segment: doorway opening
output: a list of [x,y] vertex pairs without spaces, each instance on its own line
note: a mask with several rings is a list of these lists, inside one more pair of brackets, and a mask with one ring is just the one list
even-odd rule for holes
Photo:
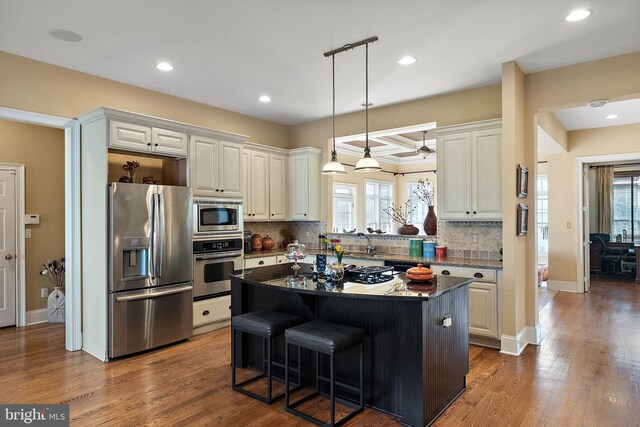
[[[0,107],[0,120],[10,123],[33,125],[37,128],[56,128],[62,130],[64,145],[57,148],[59,154],[63,146],[63,172],[57,171],[63,175],[62,187],[59,191],[57,205],[63,206],[62,235],[60,246],[64,248],[61,254],[51,254],[52,258],[64,255],[65,261],[65,348],[70,351],[82,349],[81,333],[80,278],[80,154],[79,123],[75,120],[3,107]],[[27,326],[28,299],[26,277],[35,272],[38,277],[46,260],[33,259],[38,268],[30,267],[25,263],[25,249],[28,239],[26,230],[31,229],[32,236],[36,233],[35,224],[25,225],[25,219],[24,210],[16,219],[16,253],[19,257],[17,277],[17,295],[26,295],[17,301],[15,325],[19,327]],[[35,284],[35,298],[39,299],[40,288]],[[26,152],[18,154],[26,155],[30,154],[23,145],[19,148]],[[45,177],[43,187],[46,192],[49,182]],[[46,312],[37,312],[33,315],[38,319]],[[35,155],[47,158],[46,153],[36,153]],[[19,142],[24,143],[24,138],[18,138]],[[58,233],[61,227],[58,222]],[[27,163],[25,169],[30,170]]]

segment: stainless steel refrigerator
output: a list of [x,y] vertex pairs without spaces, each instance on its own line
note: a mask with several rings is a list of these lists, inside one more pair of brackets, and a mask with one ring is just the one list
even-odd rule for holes
[[193,323],[193,277],[192,218],[193,208],[191,188],[183,187],[122,183],[110,183],[109,188],[109,259],[110,267],[109,290],[109,357],[114,358],[175,342],[192,336]]

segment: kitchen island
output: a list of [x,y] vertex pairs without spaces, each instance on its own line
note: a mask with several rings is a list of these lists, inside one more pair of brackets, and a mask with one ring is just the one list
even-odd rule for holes
[[[448,276],[436,276],[428,286],[414,287],[402,273],[390,281],[373,286],[345,282],[342,289],[320,287],[309,278],[303,286],[291,286],[284,278],[291,273],[291,263],[279,265],[249,269],[232,276],[232,316],[267,309],[301,316],[306,321],[318,319],[365,329],[365,403],[369,406],[398,416],[404,425],[423,426],[431,424],[465,389],[469,366],[468,345],[468,284],[473,280]],[[262,367],[262,345],[260,339],[247,336],[238,341],[237,362],[239,366]],[[353,389],[348,384],[355,384],[358,370],[356,358],[350,354],[337,361],[336,376],[348,385],[337,388],[336,392],[346,397],[352,396]],[[310,385],[314,383],[315,374],[311,355],[302,353],[303,383]],[[278,345],[273,360],[284,360],[283,346]],[[304,265],[302,272],[309,275],[311,266]],[[283,376],[283,368],[274,372]]]

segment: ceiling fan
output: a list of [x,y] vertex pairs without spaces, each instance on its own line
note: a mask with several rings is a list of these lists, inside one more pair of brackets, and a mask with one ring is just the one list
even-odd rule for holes
[[436,152],[437,151],[427,146],[426,145],[426,136],[427,130],[423,130],[422,132],[423,138],[423,145],[416,150],[416,155],[420,155],[425,159],[432,154]]

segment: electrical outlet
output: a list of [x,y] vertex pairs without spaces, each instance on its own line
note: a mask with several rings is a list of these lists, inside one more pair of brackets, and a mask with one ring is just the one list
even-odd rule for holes
[[474,243],[478,243],[479,241],[479,237],[478,233],[473,233],[472,236],[472,242]]
[[566,227],[567,229],[571,229],[572,227],[572,223],[568,221],[566,223]]
[[47,288],[41,288],[41,298],[47,298],[49,295],[49,289]]
[[26,239],[30,239],[31,237],[31,229],[26,228],[25,231],[25,237]]

